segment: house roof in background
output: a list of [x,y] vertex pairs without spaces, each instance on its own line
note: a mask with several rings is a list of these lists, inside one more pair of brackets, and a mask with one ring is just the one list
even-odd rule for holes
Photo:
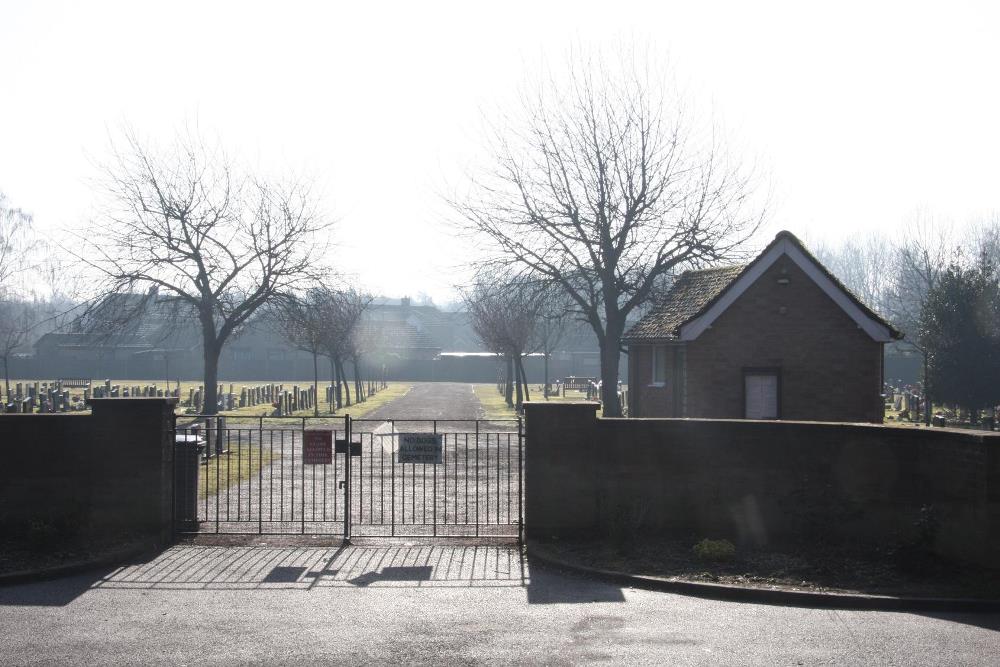
[[746,265],[684,272],[661,302],[656,306],[622,337],[625,342],[681,340],[693,340],[703,331],[770,266],[781,256],[787,256],[799,266],[821,289],[874,339],[885,342],[901,339],[902,334],[865,304],[805,248],[801,241],[790,232],[781,230],[775,238],[753,261]]
[[677,338],[680,326],[694,318],[741,274],[746,265],[738,265],[698,270],[686,271],[677,280],[660,303],[636,323],[624,336],[623,340],[656,340]]

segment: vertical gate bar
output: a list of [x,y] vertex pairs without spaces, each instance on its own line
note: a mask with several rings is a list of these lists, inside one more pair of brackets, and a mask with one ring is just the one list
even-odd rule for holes
[[[291,475],[290,486],[290,521],[294,521],[294,493],[295,461],[294,430],[291,434],[292,439],[290,457],[290,471]],[[281,435],[284,436],[284,431]]]
[[508,525],[511,521],[511,515],[510,511],[511,501],[511,436],[509,432],[507,435],[507,452],[506,456],[507,478],[507,491],[506,495],[507,501],[507,512],[506,516]]
[[[433,485],[432,500],[433,504],[432,517],[433,524],[432,531],[433,536],[437,536],[437,497],[437,466],[435,463],[432,467],[433,471]],[[433,433],[437,435],[437,421],[434,419],[433,426]]]
[[476,512],[475,533],[477,538],[479,535],[479,437],[480,425],[479,420],[476,421],[475,444],[476,473],[475,478],[475,508]]
[[[230,480],[231,470],[231,451],[229,451],[228,441],[226,444],[226,465],[227,469],[226,478],[226,492],[227,500],[226,504],[227,514],[227,523],[231,520],[230,514],[231,510],[231,484]],[[218,443],[221,439],[222,433],[220,426],[221,423],[218,417],[216,417],[216,428],[214,432],[214,437]],[[220,454],[219,458],[220,462],[222,457]]]
[[[358,434],[361,435],[361,440],[359,440],[359,447],[361,450],[361,455],[359,455],[358,473],[359,489],[358,516],[358,522],[360,525],[363,521],[363,495],[364,491],[363,476],[364,467],[363,446],[363,434]],[[350,450],[350,443],[348,447]]]
[[263,483],[262,479],[263,475],[263,444],[262,433],[259,431],[258,444],[258,461],[259,465],[258,474],[258,534],[262,534],[263,512],[262,493]]
[[374,452],[374,438],[375,436],[373,432],[368,432],[369,446],[369,521],[372,525],[376,525],[376,518],[374,510],[374,494],[375,490],[374,475],[376,464]]
[[[327,519],[327,465],[323,465],[322,484],[322,522],[326,523]],[[332,455],[332,462],[336,457]]]
[[209,520],[209,476],[209,451],[206,443],[204,455],[205,473],[204,472],[205,492],[205,511],[204,516],[205,522]]
[[497,432],[497,525],[500,526],[500,434]]
[[[300,458],[301,462],[301,479],[303,487],[300,494],[302,504],[301,519],[301,534],[305,534],[305,488],[306,484],[305,467],[305,462],[304,451],[303,454]],[[304,446],[306,422],[304,416],[301,420],[300,445]],[[294,435],[293,437],[293,452],[294,450]]]
[[[333,510],[333,521],[337,521],[338,511],[337,513],[338,504],[337,500],[338,482],[338,459],[335,446],[332,459],[333,463],[333,491],[334,495]],[[333,435],[336,446],[336,430],[334,427]]]
[[517,482],[518,504],[519,517],[518,518],[518,529],[519,543],[523,544],[524,536],[523,505],[523,482],[522,478],[523,472],[523,466],[522,459],[523,455],[524,441],[522,425],[522,419],[518,416],[518,441],[517,445],[518,451],[518,469]]
[[464,457],[465,467],[464,465],[465,473],[465,492],[464,496],[465,502],[465,523],[468,524],[468,514],[469,486],[469,467],[468,433],[464,433],[465,446]]
[[[273,485],[274,467],[273,464],[269,466],[269,522],[273,522]],[[269,456],[271,461],[273,461],[273,430],[269,430]],[[261,425],[263,421],[261,418]]]
[[351,539],[351,497],[352,493],[351,486],[352,475],[351,474],[351,457],[350,453],[351,431],[351,419],[349,413],[344,416],[345,424],[345,439],[347,443],[347,450],[345,460],[345,501],[344,524],[344,542],[349,544]]
[[485,525],[489,525],[490,503],[489,499],[490,483],[489,475],[490,471],[490,463],[489,459],[490,453],[490,434],[488,431],[485,435],[485,444],[484,448],[485,458],[485,464],[484,468],[486,480],[484,485],[485,495]]
[[390,421],[391,427],[391,436],[390,443],[391,449],[390,453],[391,477],[391,535],[395,537],[395,460],[396,458],[395,453],[396,449],[395,444],[395,427],[394,420]]
[[[401,499],[403,509],[400,518],[403,520],[401,522],[405,527],[406,523],[406,464],[400,461],[399,468],[402,473],[402,478],[399,482],[399,495]],[[396,431],[396,422],[392,422],[392,428],[394,434]]]
[[262,533],[262,517],[263,513],[262,494],[262,488],[263,460],[262,456],[263,450],[263,419],[261,416],[258,421],[259,460],[260,468],[261,468],[259,476],[258,487],[259,526],[260,528],[259,533]]
[[[238,442],[237,447],[237,464],[238,473],[237,486],[238,493],[237,504],[237,521],[240,522],[242,515],[241,508],[242,495],[241,491],[242,481],[242,477],[241,434],[242,436],[241,430],[237,429]],[[227,436],[227,449],[230,445],[231,433],[231,429],[227,428],[226,430]]]
[[[279,429],[279,436],[280,458],[279,483],[279,522],[284,522],[284,471],[285,467],[284,444],[284,429]],[[273,430],[272,432],[272,439],[273,437]]]
[[[220,519],[220,498],[221,494],[220,481],[220,475],[221,457],[217,453],[214,458],[216,466],[216,509],[215,513],[216,517],[216,522],[215,531],[217,535],[219,533]],[[214,443],[210,442],[205,446],[207,447],[206,452],[211,451],[214,447]]]
[[380,517],[380,524],[384,525],[384,478],[385,469],[384,460],[384,456],[385,452],[383,444],[384,440],[380,440]]

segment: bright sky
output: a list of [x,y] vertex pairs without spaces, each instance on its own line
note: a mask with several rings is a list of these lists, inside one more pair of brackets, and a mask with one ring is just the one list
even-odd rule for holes
[[33,212],[43,233],[78,226],[95,213],[89,183],[108,147],[108,136],[126,121],[144,135],[166,138],[191,119],[253,163],[278,171],[285,169],[313,176],[325,194],[325,205],[338,219],[334,264],[357,275],[373,291],[397,296],[427,293],[439,302],[451,299],[464,249],[442,221],[448,214],[440,199],[479,156],[481,118],[509,101],[542,61],[563,59],[570,45],[604,45],[634,38],[664,53],[687,92],[709,107],[748,156],[767,168],[774,193],[767,238],[778,229],[833,242],[867,230],[897,226],[919,209],[961,221],[1000,209],[1000,3],[748,2],[340,2],[15,2],[0,0],[0,187],[14,204]]

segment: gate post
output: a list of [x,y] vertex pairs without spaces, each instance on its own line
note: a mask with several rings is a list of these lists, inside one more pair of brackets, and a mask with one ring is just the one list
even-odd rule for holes
[[351,509],[352,485],[351,444],[352,440],[351,431],[351,417],[347,413],[344,418],[345,422],[344,429],[346,445],[345,460],[345,494],[344,535],[344,544],[350,544],[351,538],[351,527],[352,513]]

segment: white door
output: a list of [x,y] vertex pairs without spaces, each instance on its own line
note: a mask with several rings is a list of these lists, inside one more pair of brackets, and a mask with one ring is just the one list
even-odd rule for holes
[[778,418],[778,376],[774,374],[746,374],[745,379],[745,414],[747,419],[762,419],[769,420]]

